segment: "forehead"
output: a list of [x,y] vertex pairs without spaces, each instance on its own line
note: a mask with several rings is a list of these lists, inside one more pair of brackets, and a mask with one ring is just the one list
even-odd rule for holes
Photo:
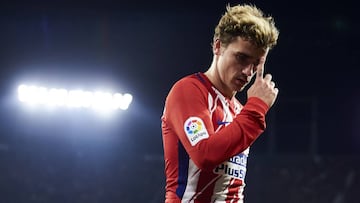
[[254,58],[260,59],[258,58],[266,57],[267,54],[269,49],[264,50],[263,48],[260,48],[255,45],[248,40],[244,40],[243,38],[239,37],[238,37],[232,41],[227,47],[226,49],[230,50],[231,52],[244,54]]

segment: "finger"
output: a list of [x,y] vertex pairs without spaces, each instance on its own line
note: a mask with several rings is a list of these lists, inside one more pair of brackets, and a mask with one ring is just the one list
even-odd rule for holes
[[264,68],[264,64],[262,63],[260,64],[259,64],[257,68],[257,72],[256,77],[257,79],[260,78],[262,79],[263,78]]
[[266,74],[264,78],[264,82],[265,80],[269,85],[272,79],[272,75],[270,74]]
[[278,88],[274,88],[274,91],[277,96],[279,92],[279,89]]
[[275,84],[272,80],[270,83],[270,86],[274,88],[275,86]]

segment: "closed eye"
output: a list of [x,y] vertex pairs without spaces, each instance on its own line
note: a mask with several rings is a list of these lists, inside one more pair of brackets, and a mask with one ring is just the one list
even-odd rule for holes
[[235,56],[238,63],[244,66],[247,66],[251,64],[255,67],[257,67],[260,62],[260,60],[259,59],[254,62],[254,61],[251,60],[254,58],[246,54],[242,53],[237,53],[236,56]]
[[238,63],[240,63],[240,64],[245,66],[249,64],[250,62],[250,56],[247,55],[242,53],[237,53],[239,54],[235,54],[237,55],[235,56]]

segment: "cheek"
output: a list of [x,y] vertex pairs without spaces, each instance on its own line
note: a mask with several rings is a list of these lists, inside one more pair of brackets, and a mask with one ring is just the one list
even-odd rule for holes
[[236,61],[229,57],[221,57],[218,61],[218,63],[220,74],[223,80],[224,79],[228,79],[235,75],[240,71],[241,71],[241,68],[237,62],[236,64]]

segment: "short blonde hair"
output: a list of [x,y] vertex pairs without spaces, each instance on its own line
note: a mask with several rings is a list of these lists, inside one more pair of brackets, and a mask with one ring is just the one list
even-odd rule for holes
[[267,49],[267,48],[271,49],[276,45],[279,33],[278,29],[275,26],[274,19],[270,16],[265,16],[262,11],[253,5],[248,5],[245,4],[233,6],[227,5],[225,14],[221,18],[218,24],[215,29],[214,38],[214,43],[218,38],[225,47],[232,42],[235,38],[239,36],[246,40],[251,41],[255,45],[260,48]]

